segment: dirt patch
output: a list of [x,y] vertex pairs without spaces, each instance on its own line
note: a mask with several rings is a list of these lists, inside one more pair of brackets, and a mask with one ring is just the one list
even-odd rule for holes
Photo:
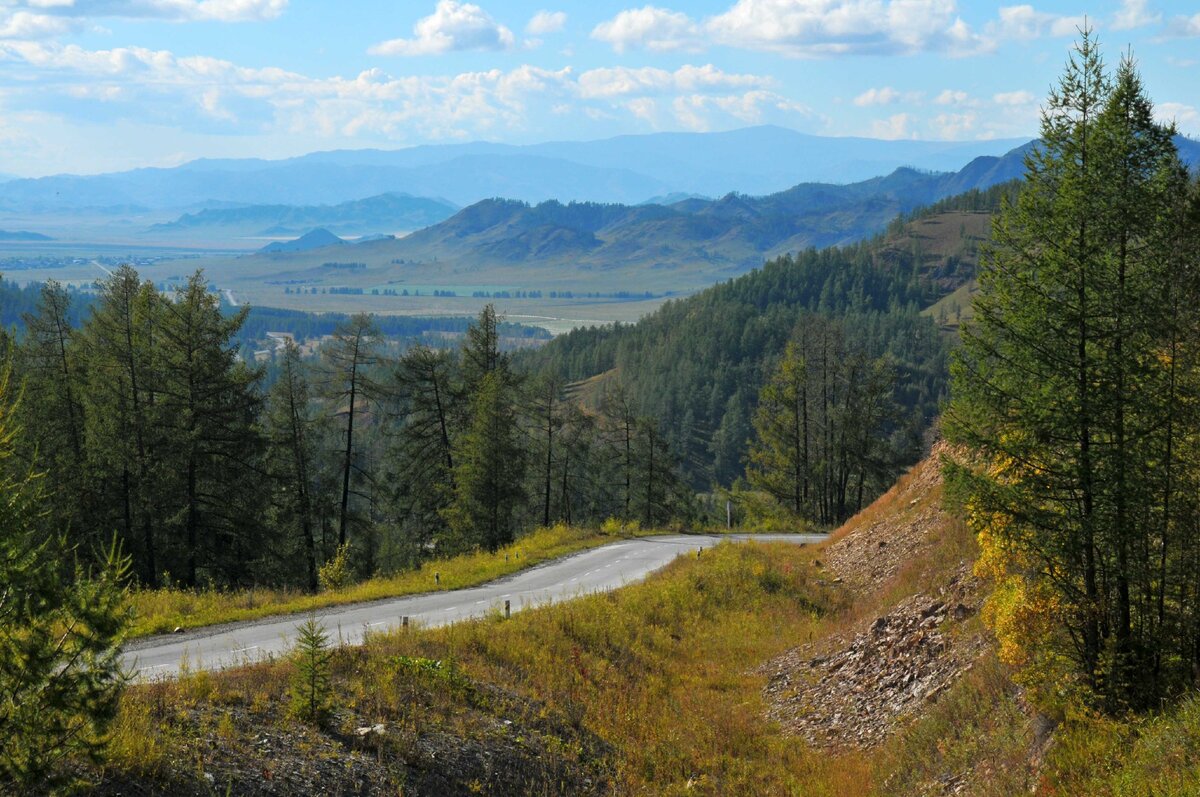
[[962,633],[961,624],[978,611],[978,583],[965,570],[936,595],[915,595],[852,633],[795,648],[764,666],[760,671],[771,678],[764,690],[770,706],[768,716],[816,747],[869,748],[884,740],[898,722],[919,712],[923,704],[934,699],[968,669],[984,647],[980,635]]
[[892,488],[835,534],[825,553],[825,563],[834,574],[856,589],[878,587],[897,575],[906,564],[917,559],[923,550],[931,544],[931,535],[950,521],[941,505],[941,458],[949,450],[945,443],[937,443],[929,456],[898,481]]
[[[867,612],[844,632],[792,649],[759,669],[770,678],[765,690],[769,717],[815,746],[869,748],[884,740],[899,723],[918,714],[924,704],[935,699],[973,664],[986,645],[982,634],[963,625],[978,612],[982,602],[981,588],[967,561],[945,566],[945,574],[921,581],[928,585]],[[902,573],[915,562],[933,569],[933,552],[958,521],[943,511],[941,461],[949,447],[939,442],[928,457],[900,479],[892,489],[835,533],[817,564],[852,598],[855,612],[903,582]]]

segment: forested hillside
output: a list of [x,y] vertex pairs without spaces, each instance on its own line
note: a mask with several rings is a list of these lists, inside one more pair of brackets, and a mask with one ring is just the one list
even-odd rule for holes
[[885,486],[896,466],[915,457],[920,435],[945,397],[949,342],[921,310],[973,279],[980,242],[988,236],[991,212],[1014,187],[1011,183],[950,198],[895,222],[887,233],[861,244],[823,250],[810,249],[771,261],[762,268],[682,300],[673,301],[639,323],[577,330],[558,338],[521,362],[528,367],[546,367],[569,381],[588,380],[584,392],[596,398],[609,387],[619,383],[642,410],[661,419],[670,443],[680,454],[693,485],[706,488],[711,482],[728,485],[742,474],[759,390],[803,317],[817,315],[835,322],[846,347],[874,358],[885,357],[895,372],[895,398],[903,413],[886,426],[892,439],[890,462],[880,462],[873,491]]

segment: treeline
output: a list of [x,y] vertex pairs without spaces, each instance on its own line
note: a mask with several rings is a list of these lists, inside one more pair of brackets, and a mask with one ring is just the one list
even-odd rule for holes
[[1051,717],[1063,717],[1080,701],[1116,713],[1159,708],[1164,699],[1200,686],[1200,321],[1200,188],[1181,162],[1171,127],[1160,125],[1132,61],[1124,58],[1114,73],[1105,68],[1093,37],[1086,31],[1043,111],[1042,146],[1026,159],[1026,183],[995,221],[993,247],[982,263],[974,321],[965,328],[962,355],[956,359],[947,428],[952,437],[976,452],[950,471],[982,549],[979,569],[997,582],[986,615],[1001,640],[1000,653],[1017,671],[1036,706]]
[[754,436],[749,449],[747,473],[751,484],[765,491],[794,514],[827,525],[840,524],[863,507],[865,499],[886,489],[894,479],[898,453],[905,451],[905,442],[890,440],[887,433],[898,433],[901,408],[896,400],[897,372],[888,356],[872,357],[863,341],[840,320],[814,314],[802,318],[776,369],[760,391],[753,419]]
[[898,246],[883,237],[848,247],[806,251],[772,260],[756,271],[684,299],[672,301],[638,323],[576,330],[557,338],[539,350],[522,354],[521,360],[549,370],[570,381],[610,372],[617,375],[639,407],[662,420],[667,441],[679,453],[692,486],[729,485],[743,475],[759,392],[802,323],[812,315],[836,320],[852,341],[852,347],[871,359],[886,357],[894,373],[893,398],[900,410],[885,434],[894,446],[892,468],[916,456],[919,434],[933,418],[947,391],[949,343],[920,311],[946,291],[928,275],[928,265],[918,246]]
[[897,216],[889,225],[887,231],[887,235],[901,235],[905,227],[915,221],[942,213],[953,212],[992,213],[999,211],[1004,201],[1014,199],[1020,189],[1021,181],[1011,180],[982,189],[974,188],[962,193],[944,198],[927,206]]
[[319,567],[343,550],[359,576],[411,566],[427,557],[506,544],[525,528],[554,522],[595,523],[614,516],[656,525],[687,515],[689,502],[657,424],[617,390],[598,412],[584,413],[568,400],[563,381],[521,376],[499,344],[503,328],[490,306],[467,329],[461,350],[412,347],[397,358],[389,354],[378,320],[364,314],[341,319],[316,361],[304,361],[290,344],[278,362],[279,378],[264,392],[261,370],[243,361],[236,342],[252,311],[227,315],[199,272],[168,296],[125,266],[101,283],[89,314],[75,324],[72,294],[54,282],[43,286],[19,340],[0,340],[0,351],[21,390],[14,417],[16,454],[29,471],[42,474],[48,509],[40,518],[47,534],[63,534],[80,553],[103,551],[115,534],[141,583],[194,586],[281,583],[316,589]]
[[[252,306],[237,334],[239,340],[248,342],[264,340],[268,332],[290,333],[298,340],[302,341],[331,335],[338,327],[346,324],[352,316],[335,312],[321,313]],[[430,332],[461,334],[470,326],[471,320],[467,318],[443,317],[376,316],[375,321],[379,334],[390,339],[403,340],[418,338]],[[498,328],[502,338],[548,339],[550,335],[544,329],[501,321]]]

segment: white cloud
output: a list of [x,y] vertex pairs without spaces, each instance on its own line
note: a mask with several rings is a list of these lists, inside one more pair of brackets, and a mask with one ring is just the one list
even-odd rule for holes
[[643,8],[621,11],[612,19],[601,23],[594,28],[591,35],[595,39],[608,42],[618,54],[632,48],[643,48],[655,51],[684,50],[699,50],[701,42],[701,30],[686,14],[647,5]]
[[959,90],[944,89],[933,101],[939,105],[964,105],[973,102],[967,92]]
[[169,51],[138,48],[90,50],[74,45],[25,42],[0,42],[0,71],[18,77],[17,84],[38,88],[18,89],[27,107],[37,107],[43,98],[56,97],[53,107],[61,111],[63,101],[106,102],[109,118],[195,131],[222,133],[286,134],[311,140],[356,138],[390,142],[477,137],[501,130],[525,130],[538,113],[571,113],[608,121],[627,115],[653,128],[662,124],[699,130],[728,125],[734,120],[744,124],[794,120],[797,115],[812,116],[808,108],[775,92],[772,77],[724,72],[712,65],[686,65],[674,70],[616,67],[590,70],[577,75],[569,68],[554,70],[527,65],[505,71],[497,69],[440,76],[392,76],[377,67],[349,77],[313,77],[278,68],[252,68],[206,56],[181,57]]
[[511,30],[495,21],[479,6],[469,3],[461,3],[456,0],[439,0],[433,14],[419,20],[413,27],[413,39],[397,38],[378,43],[368,49],[373,55],[415,56],[436,54],[465,50],[502,50],[512,48],[516,40]]
[[1165,32],[1169,35],[1187,37],[1200,36],[1200,13],[1190,17],[1180,16],[1175,17],[1167,24]]
[[67,31],[71,26],[71,21],[61,17],[32,13],[25,11],[7,12],[0,8],[0,39],[36,39],[56,35]]
[[962,54],[987,46],[957,14],[955,0],[739,0],[725,12],[697,21],[682,12],[651,6],[623,11],[594,29],[592,37],[610,43],[617,52],[638,47],[658,51],[699,48],[711,44],[777,52],[794,58],[866,53],[888,54],[934,51]]
[[157,19],[169,21],[221,21],[230,22],[268,20],[279,16],[287,8],[288,0],[110,0],[0,0],[0,39],[36,40],[48,38],[83,28],[96,19],[106,18]]
[[1007,106],[1026,106],[1036,102],[1036,97],[1029,91],[1020,90],[1018,91],[998,93],[993,95],[993,102],[998,105]]
[[1111,27],[1115,30],[1124,30],[1137,28],[1159,23],[1163,16],[1158,12],[1149,12],[1147,0],[1122,0],[1121,8],[1115,13]]
[[556,12],[542,10],[535,13],[527,24],[525,29],[530,35],[537,36],[547,35],[561,31],[565,26],[567,18],[566,13],[560,11]]
[[990,36],[1008,39],[1027,40],[1035,39],[1047,35],[1058,37],[1074,36],[1086,21],[1080,16],[1065,16],[1038,11],[1032,6],[1027,4],[999,8],[998,21],[990,23],[987,27],[987,32]]
[[1155,110],[1156,119],[1161,123],[1175,123],[1183,135],[1194,136],[1200,133],[1200,110],[1193,106],[1175,102],[1157,103]]
[[686,65],[672,72],[652,67],[636,68],[618,67],[593,69],[580,74],[578,80],[580,95],[585,98],[612,97],[634,95],[641,96],[683,92],[695,94],[770,86],[772,78],[749,74],[730,74],[709,64],[704,66]]
[[972,110],[962,113],[952,113],[940,114],[933,119],[932,126],[935,137],[944,140],[960,140],[971,137],[977,139],[978,114]]
[[872,125],[872,137],[890,140],[909,138],[915,138],[915,134],[911,128],[913,117],[906,113],[899,113],[882,120],[875,120]]
[[871,88],[856,97],[853,101],[856,106],[863,107],[878,105],[886,105],[900,100],[901,93],[890,87],[884,87],[882,88]]

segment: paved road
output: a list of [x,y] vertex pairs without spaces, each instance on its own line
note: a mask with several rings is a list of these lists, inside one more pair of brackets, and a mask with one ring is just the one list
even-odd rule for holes
[[[674,535],[625,540],[565,557],[477,587],[423,594],[323,609],[314,615],[341,644],[360,644],[365,633],[398,627],[406,615],[415,626],[431,627],[483,616],[509,601],[512,611],[562,601],[584,594],[610,590],[640,580],[682,554],[690,554],[729,539],[812,543],[822,541],[826,535]],[[134,641],[125,647],[124,665],[143,679],[177,675],[185,658],[190,669],[218,669],[281,654],[291,648],[298,625],[308,620],[308,614],[282,616]]]

